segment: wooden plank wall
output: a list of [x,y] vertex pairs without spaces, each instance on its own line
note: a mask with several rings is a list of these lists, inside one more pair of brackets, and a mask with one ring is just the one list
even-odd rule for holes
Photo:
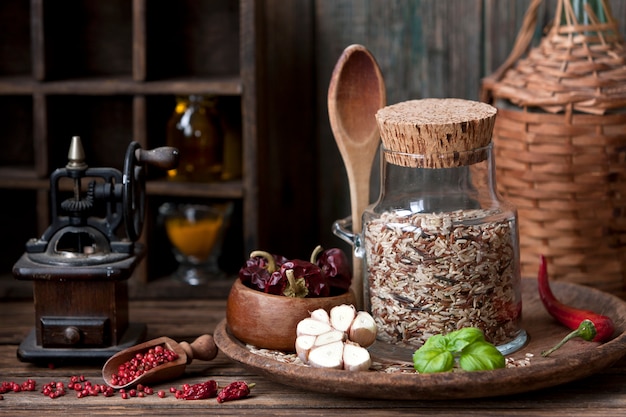
[[[385,79],[388,104],[416,98],[437,97],[455,97],[478,100],[481,78],[493,72],[508,56],[531,0],[316,0],[315,5],[315,53],[317,89],[317,121],[319,154],[325,156],[318,159],[320,207],[319,212],[322,237],[320,241],[332,241],[330,226],[334,220],[350,214],[347,179],[329,126],[326,102],[326,90],[334,64],[344,47],[352,43],[360,43],[368,47],[378,61]],[[537,33],[538,40],[545,24],[551,21],[555,10],[556,0],[545,1],[540,11]],[[622,34],[626,25],[626,3],[622,0],[611,0],[614,15],[621,23]],[[372,202],[378,197],[378,161],[374,165],[374,179],[372,185]]]

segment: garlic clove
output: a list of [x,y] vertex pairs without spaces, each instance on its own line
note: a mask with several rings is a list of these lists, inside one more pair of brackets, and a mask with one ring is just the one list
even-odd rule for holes
[[301,335],[296,338],[295,344],[295,348],[297,355],[303,363],[308,363],[309,352],[314,345],[316,340],[316,336],[308,335]]
[[317,336],[324,333],[328,332],[332,330],[330,324],[324,323],[309,317],[302,320],[297,324],[296,331],[296,336],[307,335]]
[[356,315],[356,308],[352,305],[343,304],[343,305],[336,306],[331,309],[329,314],[330,316],[330,322],[331,326],[337,330],[344,332],[347,332],[351,325]]
[[346,334],[343,332],[334,329],[330,331],[317,336],[315,340],[314,345],[316,347],[339,341],[343,342],[345,340]]
[[372,316],[367,311],[358,311],[348,331],[348,338],[353,342],[357,343],[361,346],[366,348],[370,346],[375,342],[377,335],[377,326]]
[[310,313],[310,318],[317,320],[321,322],[330,324],[330,318],[328,313],[325,309],[321,308],[319,308]]
[[356,344],[348,342],[344,344],[343,353],[343,369],[350,371],[365,371],[369,370],[371,363],[371,358],[369,352],[364,348]]
[[308,358],[309,363],[312,367],[334,369],[343,369],[343,358],[344,342],[338,341],[321,346],[310,350]]

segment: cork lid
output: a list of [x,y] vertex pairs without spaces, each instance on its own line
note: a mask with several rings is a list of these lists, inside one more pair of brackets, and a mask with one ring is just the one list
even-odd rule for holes
[[386,155],[390,163],[401,165],[437,168],[469,165],[486,158],[486,154],[467,152],[486,147],[491,141],[497,109],[489,104],[469,100],[448,98],[449,99],[424,99],[407,101],[384,107],[375,114],[384,148],[401,153],[423,155],[418,158],[414,157],[403,158],[400,154]]

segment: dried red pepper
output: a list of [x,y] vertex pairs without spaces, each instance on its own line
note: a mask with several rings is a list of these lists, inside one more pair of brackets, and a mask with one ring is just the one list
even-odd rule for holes
[[288,260],[281,256],[273,255],[263,251],[254,251],[239,272],[239,277],[244,285],[270,294],[297,297],[322,297],[330,295],[330,287],[320,267],[308,261],[297,260]]
[[[596,332],[586,331],[580,334],[580,338],[584,335],[591,335],[589,340],[600,342],[606,341],[613,335],[615,328],[611,318],[588,310],[578,309],[564,304],[555,298],[550,288],[548,280],[547,263],[543,254],[540,259],[540,266],[538,276],[538,288],[540,297],[547,311],[558,321],[572,330],[579,330],[581,324],[591,328]],[[585,320],[591,322],[590,326]]]
[[296,259],[297,260],[290,260],[282,264],[280,269],[280,273],[287,283],[283,291],[283,295],[299,297],[325,297],[330,295],[330,288],[325,276],[317,265],[310,262]]
[[251,390],[255,385],[254,383],[248,384],[243,381],[236,381],[229,384],[220,390],[217,396],[217,402],[222,403],[228,401],[232,401],[244,398],[250,394]]
[[337,295],[342,294],[348,291],[350,287],[352,279],[352,275],[350,263],[347,256],[344,251],[338,248],[333,248],[325,250],[320,246],[317,246],[311,255],[310,262],[319,266],[327,280],[330,289],[331,295]]
[[195,400],[212,398],[216,396],[218,387],[217,382],[213,380],[208,380],[208,381],[192,385],[185,389],[181,397],[186,400]]
[[277,295],[281,295],[287,283],[283,280],[279,270],[282,264],[288,260],[286,258],[278,255],[273,255],[263,251],[253,251],[250,255],[245,264],[240,270],[238,275],[242,283],[249,287],[263,292]]

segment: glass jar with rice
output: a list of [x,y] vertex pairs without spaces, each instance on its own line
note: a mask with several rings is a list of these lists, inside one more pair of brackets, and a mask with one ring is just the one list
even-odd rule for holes
[[382,108],[376,115],[383,144],[381,148],[381,191],[378,201],[366,209],[362,217],[363,235],[354,237],[355,253],[363,257],[365,264],[365,305],[377,322],[379,341],[418,349],[430,335],[450,332],[465,327],[477,327],[505,354],[519,349],[526,342],[526,334],[521,327],[521,288],[519,262],[519,243],[516,209],[496,195],[491,137],[497,109],[487,104],[457,99],[425,99],[404,102]]

